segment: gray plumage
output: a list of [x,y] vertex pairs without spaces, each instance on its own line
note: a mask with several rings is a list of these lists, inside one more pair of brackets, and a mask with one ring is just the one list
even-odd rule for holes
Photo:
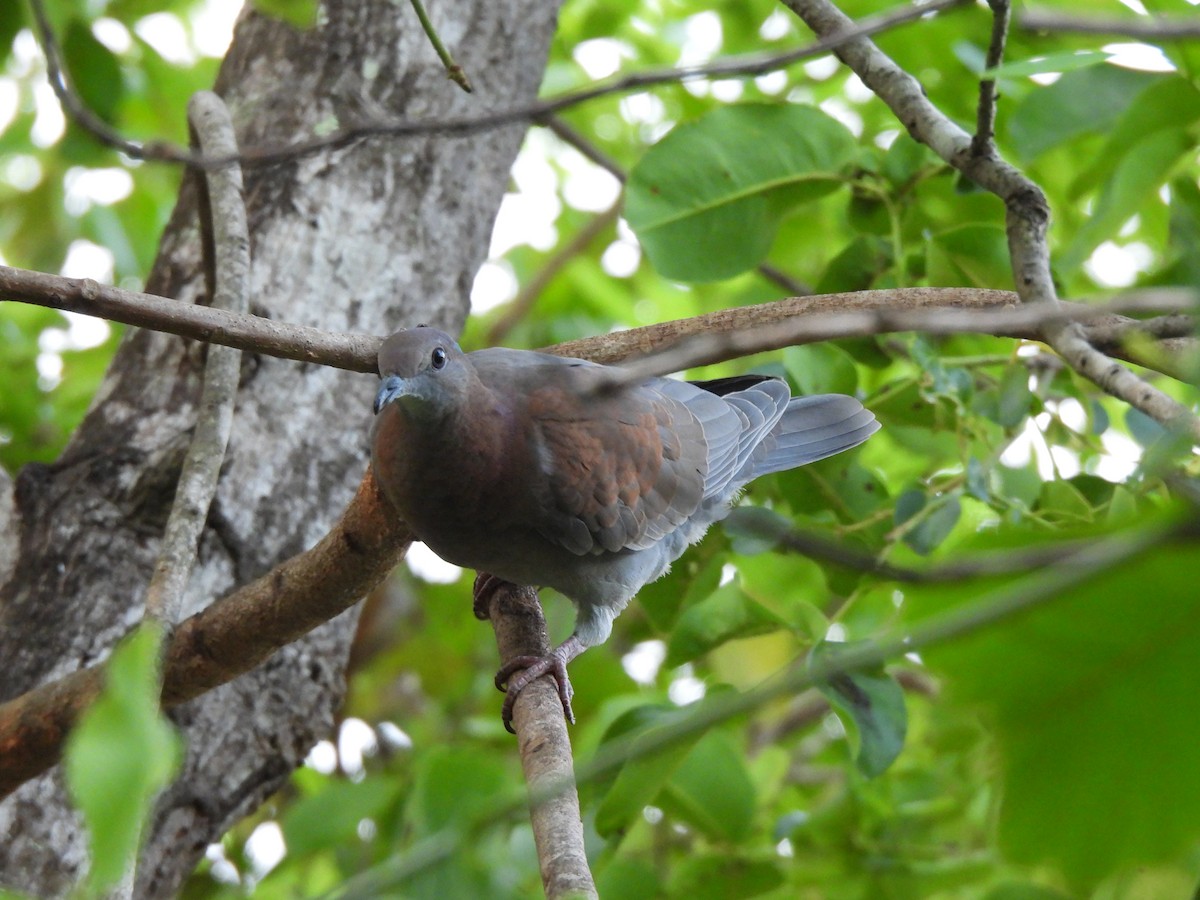
[[560,648],[563,662],[609,637],[613,619],[644,584],[657,578],[728,509],[740,490],[755,478],[819,460],[862,443],[879,427],[872,414],[851,396],[829,395],[791,398],[786,382],[752,375],[695,384],[656,377],[609,393],[601,390],[610,370],[588,362],[517,350],[493,349],[464,354],[444,332],[422,327],[400,332],[386,340],[379,356],[383,384],[377,398],[372,460],[380,487],[415,533],[445,560],[519,584],[553,587],[573,600],[579,612],[570,648]]

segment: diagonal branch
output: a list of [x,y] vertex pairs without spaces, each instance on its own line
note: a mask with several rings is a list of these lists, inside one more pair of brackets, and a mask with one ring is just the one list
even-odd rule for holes
[[[1006,203],[1007,231],[1015,284],[1022,302],[1051,306],[1058,303],[1049,260],[1046,232],[1049,220],[1049,207],[1042,191],[1020,171],[991,152],[976,154],[972,139],[930,102],[916,79],[900,67],[865,36],[843,42],[835,52],[892,111],[915,139],[927,145],[947,162]],[[1109,394],[1133,406],[1167,428],[1184,430],[1200,438],[1200,422],[1191,410],[1090,345],[1080,326],[1071,320],[1046,324],[1042,337],[1076,370]],[[828,39],[847,34],[854,24],[827,0],[783,0],[821,38]]]
[[[256,580],[241,587],[181,623],[170,636],[164,660],[163,705],[169,707],[190,700],[256,667],[276,650],[344,611],[383,579],[402,558],[413,537],[378,489],[369,468],[356,494],[334,528],[311,549],[289,559]],[[78,671],[0,705],[0,798],[57,763],[67,731],[97,694],[103,681],[103,664]]]

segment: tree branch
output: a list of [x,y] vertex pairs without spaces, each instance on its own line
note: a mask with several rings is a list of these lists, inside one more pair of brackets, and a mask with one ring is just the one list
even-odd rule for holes
[[[1115,354],[1125,352],[1117,345],[1121,337],[1139,330],[1140,323],[1119,313],[1164,312],[1182,314],[1196,306],[1193,292],[1158,290],[1103,306],[1065,303],[1054,309],[1023,310],[1013,292],[966,288],[907,288],[798,297],[738,308],[573,341],[546,348],[548,352],[611,364],[664,349],[689,336],[707,334],[716,337],[801,318],[807,325],[796,324],[790,336],[766,334],[725,347],[707,347],[692,361],[683,357],[683,368],[801,343],[906,330],[928,330],[939,334],[976,333],[1040,340],[1044,324],[1077,320],[1101,327]],[[281,358],[321,364],[352,371],[375,373],[381,338],[371,335],[331,332],[175,301],[82,280],[0,266],[0,297],[85,314]],[[1191,341],[1170,348],[1185,364],[1192,351]],[[989,316],[976,319],[961,315],[962,310],[990,311]],[[1175,318],[1172,325],[1186,333],[1190,317]],[[654,368],[654,375],[678,370],[660,364]]]
[[307,326],[280,323],[258,316],[184,303],[171,299],[100,284],[90,279],[78,279],[0,266],[0,297],[83,314],[275,357],[331,366],[351,371],[375,373],[377,365],[376,358],[381,338],[370,335],[331,332]]
[[[562,705],[553,679],[545,676],[530,683],[517,697],[512,715],[525,778],[530,794],[530,813],[544,889],[548,900],[568,897],[593,898],[598,896],[587,862],[578,795],[575,791],[571,747]],[[552,651],[536,589],[501,582],[491,592],[489,617],[493,625],[502,664],[520,656],[546,656]],[[555,785],[559,790],[545,791],[546,785]]]
[[1194,14],[1173,16],[1163,15],[1111,18],[1073,15],[1053,10],[1025,9],[1017,13],[1016,23],[1019,28],[1029,31],[1094,34],[1122,36],[1151,41],[1192,39],[1200,37],[1200,23]]
[[[986,77],[980,81],[980,94],[978,106],[976,132],[972,140],[972,149],[975,155],[980,156],[994,152],[994,132],[996,109],[996,84],[994,78]],[[993,12],[993,28],[986,60],[986,68],[990,70],[996,68],[1002,60],[1007,36],[1010,16],[1010,0],[988,0]]]
[[[1050,267],[1046,231],[1049,219],[1049,207],[1041,190],[1021,172],[991,152],[976,154],[972,139],[930,102],[918,82],[864,36],[841,43],[835,52],[892,111],[912,136],[934,150],[942,159],[1006,202],[1007,230],[1015,283],[1022,302],[1051,306],[1058,303]],[[1188,409],[1090,345],[1078,324],[1068,320],[1048,323],[1043,330],[1043,337],[1072,367],[1108,393],[1138,409],[1169,429],[1183,429],[1200,439],[1200,420]],[[783,0],[822,39],[847,34],[854,24],[827,0]]]
[[[311,549],[289,559],[256,580],[236,590],[180,624],[171,635],[165,653],[162,703],[167,707],[185,702],[256,667],[276,650],[344,611],[386,576],[402,558],[413,536],[378,489],[369,468],[351,502],[334,528]],[[103,679],[103,665],[96,665],[40,687],[0,705],[0,798],[56,763],[67,731],[97,694]]]
[[[147,589],[144,615],[168,626],[178,621],[184,594],[216,486],[231,431],[240,370],[241,351],[220,345],[209,345],[196,426],[181,471],[155,569]],[[213,274],[208,284],[212,307],[244,314],[249,306],[250,245],[239,169],[233,166],[208,172],[203,179],[201,211],[205,221],[206,270]],[[228,153],[237,151],[230,115],[222,100],[210,91],[194,94],[188,106],[189,120],[198,146],[206,152]]]
[[[927,3],[913,4],[893,12],[865,19],[844,33],[829,39],[822,39],[798,49],[775,54],[758,54],[722,60],[702,66],[680,67],[632,74],[586,89],[526,105],[476,116],[425,120],[375,121],[285,146],[245,148],[235,155],[215,156],[198,154],[165,141],[136,142],[121,136],[87,108],[71,88],[61,64],[56,41],[43,11],[38,30],[47,56],[47,69],[56,75],[50,80],[67,114],[100,141],[134,159],[179,163],[200,168],[221,167],[235,162],[247,167],[277,164],[325,150],[338,149],[372,137],[396,138],[428,134],[463,136],[516,123],[538,121],[564,109],[612,94],[626,93],[659,85],[713,78],[755,77],[826,53],[856,36],[875,34],[950,8],[967,4],[965,0],[931,0]],[[32,0],[36,14],[42,0]]]

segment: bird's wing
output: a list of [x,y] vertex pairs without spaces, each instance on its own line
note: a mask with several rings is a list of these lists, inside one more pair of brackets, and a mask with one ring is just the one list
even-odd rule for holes
[[659,378],[606,393],[602,388],[608,369],[582,361],[543,356],[535,364],[530,353],[511,359],[503,351],[494,350],[471,354],[484,384],[509,384],[520,398],[518,415],[526,420],[533,498],[524,516],[543,537],[579,555],[649,548],[672,532],[696,512],[709,494],[710,473],[724,471],[736,456],[744,421],[725,399],[682,383]]

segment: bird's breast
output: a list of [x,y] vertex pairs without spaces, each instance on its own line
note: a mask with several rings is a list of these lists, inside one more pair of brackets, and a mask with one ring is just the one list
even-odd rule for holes
[[401,516],[420,538],[450,561],[469,566],[478,545],[503,540],[504,531],[515,527],[522,499],[525,444],[520,435],[513,434],[496,412],[485,411],[466,424],[446,423],[433,429],[418,426],[399,410],[388,407],[381,412],[372,444],[372,461],[380,487]]

